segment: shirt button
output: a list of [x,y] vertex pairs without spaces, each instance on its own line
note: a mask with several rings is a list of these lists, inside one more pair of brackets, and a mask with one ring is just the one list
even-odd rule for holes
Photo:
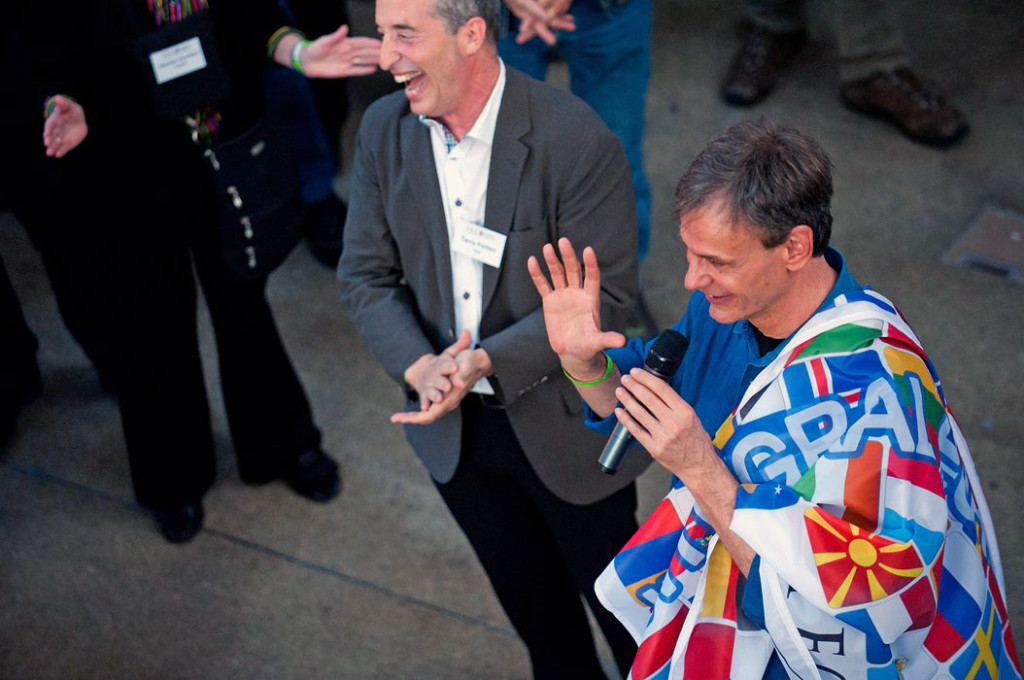
[[468,300],[470,298],[470,294],[467,290],[467,292],[464,292],[462,297],[463,297],[464,300]]
[[461,199],[456,198],[458,199],[455,200],[455,204],[457,207],[461,207],[462,203]]

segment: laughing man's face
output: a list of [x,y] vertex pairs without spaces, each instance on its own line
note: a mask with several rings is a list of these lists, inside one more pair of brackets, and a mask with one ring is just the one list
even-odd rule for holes
[[450,34],[444,21],[434,14],[434,0],[379,0],[376,4],[376,22],[382,41],[380,67],[390,72],[397,82],[403,86],[412,111],[417,114],[439,119],[449,115],[457,109],[467,76],[465,57],[459,49],[458,34]]

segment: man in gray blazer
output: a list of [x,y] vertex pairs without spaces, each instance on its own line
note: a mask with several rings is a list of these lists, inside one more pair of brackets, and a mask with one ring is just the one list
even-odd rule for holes
[[535,677],[603,677],[579,595],[585,595],[625,675],[637,648],[630,637],[595,599],[593,580],[637,528],[635,478],[650,461],[644,454],[630,457],[616,477],[602,474],[595,463],[605,440],[582,427],[581,402],[548,344],[540,301],[525,262],[564,236],[602,253],[599,315],[604,327],[622,328],[637,295],[635,211],[628,164],[618,141],[594,113],[578,99],[504,67],[495,49],[499,0],[377,0],[376,19],[383,41],[381,64],[405,89],[379,100],[367,110],[358,137],[344,247],[337,275],[358,329],[388,374],[407,391],[408,408],[390,419],[405,426],[409,440],[480,559],[509,618],[528,647]]

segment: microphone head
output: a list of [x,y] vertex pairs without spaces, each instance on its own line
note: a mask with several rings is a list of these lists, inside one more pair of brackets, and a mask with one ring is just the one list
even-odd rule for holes
[[645,360],[645,369],[668,381],[675,373],[681,363],[688,346],[688,339],[683,335],[672,329],[665,329],[657,336],[651,347]]

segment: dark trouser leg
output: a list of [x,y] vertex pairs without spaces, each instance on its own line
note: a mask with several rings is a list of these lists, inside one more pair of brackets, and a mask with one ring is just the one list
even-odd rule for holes
[[248,482],[263,482],[280,477],[285,464],[293,461],[303,451],[320,447],[320,433],[314,425],[308,400],[280,338],[265,292],[266,280],[239,282],[228,277],[221,263],[219,245],[216,241],[216,225],[211,223],[195,252],[196,267],[214,326],[224,402],[241,475]]
[[[121,361],[118,379],[118,396],[136,496],[141,504],[155,508],[178,506],[199,501],[212,484],[216,470],[210,419],[197,338],[195,285],[188,248],[179,238],[156,243],[127,236],[122,239],[119,268],[121,293],[116,298]],[[156,227],[155,233],[169,233]]]
[[[535,678],[603,678],[580,596],[581,591],[593,600],[593,579],[629,537],[603,539],[614,546],[605,557],[603,547],[589,538],[604,533],[601,528],[605,520],[602,504],[627,516],[617,522],[634,526],[635,495],[631,502],[629,491],[591,506],[572,506],[554,497],[537,478],[520,448],[505,414],[481,406],[471,394],[461,408],[464,419],[462,455],[454,478],[436,486],[477,554],[508,617],[528,648]],[[617,653],[627,658],[623,667],[628,668],[633,656],[620,648]],[[618,641],[613,628],[609,627],[614,646]],[[608,534],[618,530],[609,526]]]
[[[29,167],[33,187],[15,209],[43,258],[65,323],[106,381],[111,379],[116,387],[135,496],[142,505],[155,509],[198,502],[214,480],[215,464],[211,428],[197,343],[195,285],[184,224],[188,224],[186,200],[173,202],[181,214],[153,201],[146,185],[117,164],[120,156],[107,154],[88,142],[62,160],[40,159]],[[182,198],[191,196],[187,186],[182,189]]]
[[93,172],[87,160],[70,155],[58,163],[51,159],[33,158],[27,163],[24,187],[13,207],[15,215],[40,253],[64,324],[94,366],[106,390],[115,390],[115,367],[119,360],[115,343],[111,298],[117,293],[115,240],[107,225],[86,227],[82,224],[83,216],[100,216],[101,221],[107,219],[102,201],[93,206],[94,196],[100,192],[89,182],[82,179]]
[[637,652],[637,645],[630,634],[617,618],[599,602],[594,587],[595,580],[638,529],[636,518],[637,498],[635,485],[631,484],[608,497],[588,506],[577,506],[566,503],[549,493],[538,500],[551,531],[560,547],[562,556],[572,575],[577,590],[583,594],[612,651],[622,676],[626,677]]
[[19,301],[11,283],[2,259],[0,259],[0,445],[4,444],[13,432],[18,413],[42,388],[36,356],[38,341],[26,323]]
[[[38,346],[38,341],[26,323],[19,300],[11,282],[2,258],[0,258],[0,360],[13,368],[22,364],[36,365],[36,353]],[[7,387],[9,383],[5,380],[1,382],[0,389]]]
[[102,388],[110,393],[117,393],[117,343],[112,333],[115,323],[109,303],[111,286],[110,273],[115,264],[102,260],[102,253],[88,262],[96,269],[84,282],[76,271],[81,268],[68,263],[68,259],[79,259],[83,257],[83,251],[77,248],[60,247],[56,249],[48,247],[41,249],[42,259],[51,285],[61,318],[70,334],[82,349],[97,373]]

